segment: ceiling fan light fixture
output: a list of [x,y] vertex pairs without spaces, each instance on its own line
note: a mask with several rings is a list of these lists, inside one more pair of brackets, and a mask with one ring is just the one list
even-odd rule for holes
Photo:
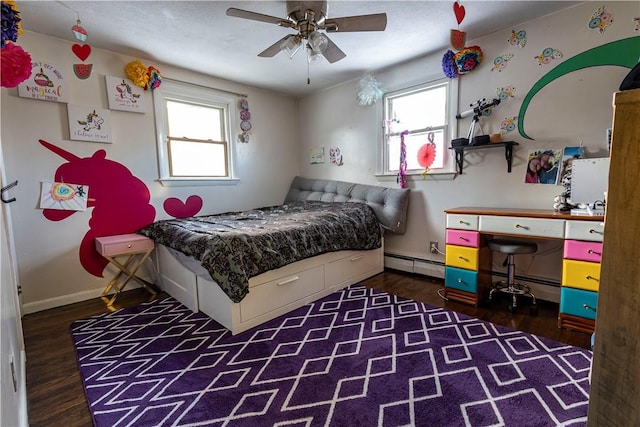
[[311,50],[316,54],[322,54],[326,49],[328,45],[328,38],[324,34],[314,31],[308,35],[308,45]]
[[307,53],[307,57],[308,63],[317,63],[323,60],[323,54],[319,52],[315,52],[314,50],[309,47],[308,46]]
[[302,44],[300,38],[293,35],[282,41],[280,45],[280,50],[286,52],[291,59],[293,58],[300,48]]

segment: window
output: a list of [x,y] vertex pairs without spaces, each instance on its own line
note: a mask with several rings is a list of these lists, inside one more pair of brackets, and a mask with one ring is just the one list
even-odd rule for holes
[[229,130],[232,129],[232,114],[235,110],[236,98],[222,95],[214,89],[172,81],[164,81],[162,85],[154,91],[154,105],[156,116],[156,123],[160,176],[161,183],[169,185],[208,183],[226,181],[233,181],[232,147]]
[[420,163],[418,155],[422,146],[431,142],[435,143],[435,158],[429,169],[430,173],[454,173],[454,160],[449,148],[451,139],[455,138],[455,101],[457,97],[457,84],[449,79],[443,79],[418,86],[389,93],[383,97],[385,131],[383,137],[384,141],[382,145],[383,173],[387,175],[398,174],[400,167],[401,141],[401,134],[405,133],[404,140],[406,152],[407,175],[424,173],[425,169]]

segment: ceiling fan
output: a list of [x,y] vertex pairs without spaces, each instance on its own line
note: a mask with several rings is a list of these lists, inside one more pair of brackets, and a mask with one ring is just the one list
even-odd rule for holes
[[333,18],[328,18],[327,11],[327,1],[286,1],[287,18],[280,18],[235,8],[227,9],[226,14],[230,16],[274,24],[297,31],[297,34],[288,34],[257,55],[261,57],[272,57],[282,51],[286,51],[292,58],[302,45],[306,45],[309,60],[312,61],[323,56],[331,63],[337,62],[347,55],[324,34],[319,31],[336,32],[385,31],[387,18],[385,13]]

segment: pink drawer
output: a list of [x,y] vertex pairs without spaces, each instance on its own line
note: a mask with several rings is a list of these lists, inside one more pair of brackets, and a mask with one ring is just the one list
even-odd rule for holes
[[564,258],[569,259],[580,260],[601,263],[602,246],[601,242],[571,240],[565,240],[564,245]]
[[446,229],[446,242],[447,244],[463,246],[474,247],[476,248],[479,247],[479,232],[475,231],[469,231],[453,229]]
[[146,237],[136,234],[126,234],[121,235],[98,237],[95,240],[96,249],[102,256],[113,256],[133,253],[144,252],[154,247],[154,241]]

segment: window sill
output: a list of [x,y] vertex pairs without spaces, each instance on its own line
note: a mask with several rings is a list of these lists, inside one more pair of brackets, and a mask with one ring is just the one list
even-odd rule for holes
[[[457,175],[457,172],[434,172],[426,174],[426,177],[421,174],[409,174],[405,175],[406,181],[443,181],[454,180]],[[397,174],[377,174],[373,175],[378,179],[379,182],[392,182],[397,181]]]
[[240,180],[236,178],[163,178],[157,180],[162,186],[167,187],[175,187],[198,186],[216,186],[237,185]]

